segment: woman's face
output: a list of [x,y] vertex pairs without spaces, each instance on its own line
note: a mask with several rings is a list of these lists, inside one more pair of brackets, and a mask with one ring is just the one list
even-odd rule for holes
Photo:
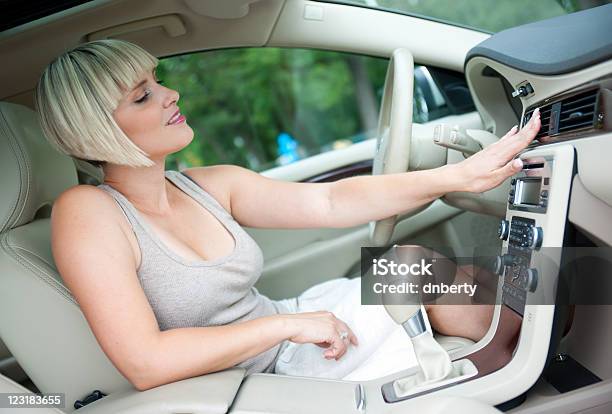
[[179,98],[178,92],[165,87],[158,83],[154,72],[145,74],[134,88],[125,93],[113,114],[115,120],[124,133],[140,148],[148,154],[150,159],[154,161],[163,160],[166,155],[176,152],[187,146],[193,138],[193,131],[187,123],[185,117],[181,114],[177,105]]

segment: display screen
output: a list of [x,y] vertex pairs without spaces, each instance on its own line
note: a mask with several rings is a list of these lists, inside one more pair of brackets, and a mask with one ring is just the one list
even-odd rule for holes
[[516,204],[538,205],[540,201],[541,178],[537,178],[533,179],[519,179],[517,183],[517,197]]

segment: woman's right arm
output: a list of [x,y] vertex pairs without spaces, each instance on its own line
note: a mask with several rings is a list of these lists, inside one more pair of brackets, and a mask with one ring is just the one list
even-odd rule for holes
[[66,191],[55,201],[51,215],[52,235],[52,249],[55,262],[64,282],[76,299],[95,336],[103,350],[119,371],[140,391],[160,385],[232,367],[271,348],[286,339],[301,343],[313,343],[330,348],[325,357],[339,359],[346,351],[347,345],[338,336],[339,331],[348,330],[352,343],[356,344],[356,339],[348,327],[329,312],[315,312],[292,315],[273,315],[235,324],[211,327],[178,328],[161,332],[151,307],[139,283],[136,272],[136,257],[119,221],[125,219],[112,198],[101,190],[88,186],[76,186]]

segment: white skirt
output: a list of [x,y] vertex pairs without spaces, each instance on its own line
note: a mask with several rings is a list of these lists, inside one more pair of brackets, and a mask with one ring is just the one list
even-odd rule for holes
[[276,374],[360,381],[378,378],[414,367],[417,364],[410,339],[402,327],[394,322],[382,305],[361,305],[361,278],[336,278],[311,287],[297,297],[276,301],[280,308],[287,310],[283,313],[299,313],[326,310],[331,312],[350,327],[359,341],[358,347],[350,344],[348,350],[338,361],[324,358],[325,349],[313,344],[297,344],[286,340],[278,355],[274,370]]

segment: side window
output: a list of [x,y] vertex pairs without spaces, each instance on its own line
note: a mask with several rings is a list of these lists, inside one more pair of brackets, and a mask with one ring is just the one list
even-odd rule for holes
[[465,78],[463,74],[439,68],[420,66],[415,66],[413,118],[414,122],[422,123],[429,122],[442,117],[450,115],[458,115],[476,110],[471,96]]
[[[162,59],[157,70],[158,77],[169,87],[180,92],[179,105],[196,137],[188,147],[168,157],[167,168],[180,169],[196,166],[220,164],[240,165],[255,171],[261,171],[331,150],[342,148],[375,136],[387,64],[387,59],[345,53],[304,49],[264,48],[242,48],[201,52]],[[446,115],[473,110],[473,105],[461,107],[457,83],[462,81],[470,103],[470,97],[461,74],[453,78],[453,72],[437,71],[418,65],[415,69],[415,104],[413,118],[415,122],[427,122]]]

